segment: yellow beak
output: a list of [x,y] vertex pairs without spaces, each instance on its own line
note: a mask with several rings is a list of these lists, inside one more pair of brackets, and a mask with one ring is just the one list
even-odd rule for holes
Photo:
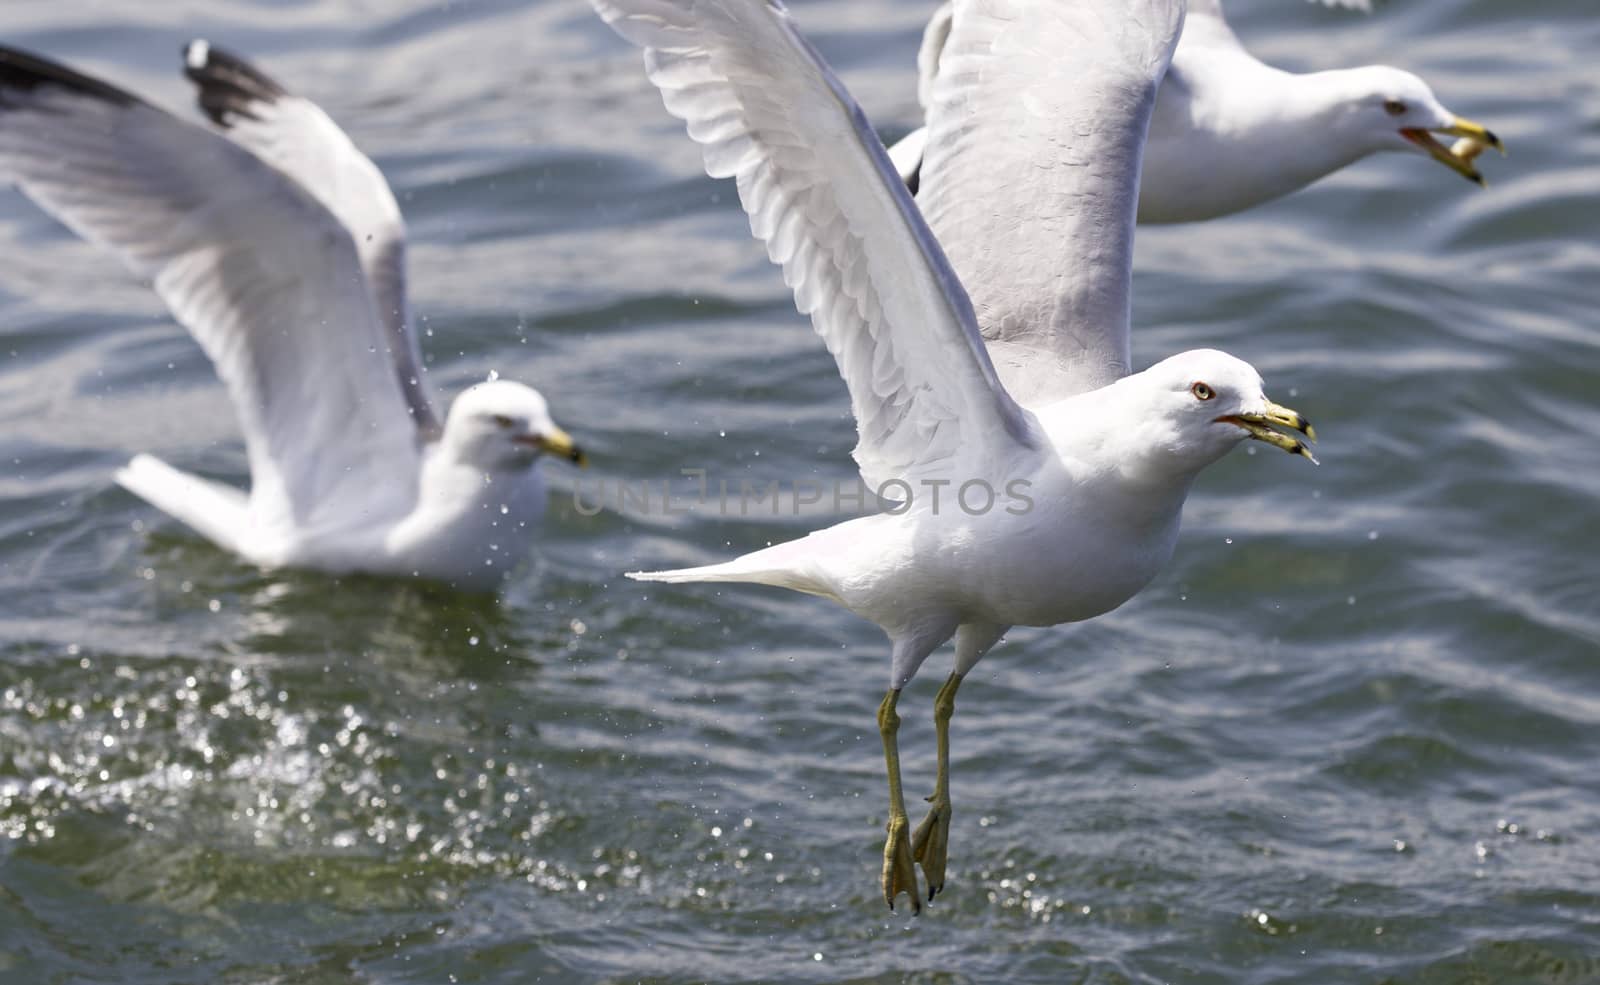
[[1262,441],[1306,458],[1314,464],[1319,464],[1307,445],[1300,440],[1273,428],[1278,427],[1286,428],[1303,434],[1312,441],[1316,440],[1315,430],[1309,421],[1296,411],[1268,401],[1263,412],[1247,414],[1227,415],[1217,418],[1218,422],[1233,424],[1245,430],[1250,438]]
[[[1440,163],[1480,186],[1486,186],[1485,180],[1474,164],[1475,158],[1487,147],[1493,147],[1503,155],[1506,153],[1504,145],[1494,133],[1478,123],[1457,117],[1451,125],[1431,131],[1418,128],[1407,128],[1400,131],[1401,135]],[[1461,138],[1449,148],[1433,137],[1433,132]]]
[[573,440],[569,434],[558,427],[552,427],[549,431],[536,437],[533,441],[536,445],[546,452],[563,457],[581,467],[586,467],[588,463],[587,455]]

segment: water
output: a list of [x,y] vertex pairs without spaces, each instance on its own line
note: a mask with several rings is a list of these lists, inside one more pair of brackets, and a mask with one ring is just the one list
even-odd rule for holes
[[[1140,233],[1136,361],[1212,344],[1254,361],[1274,395],[1319,423],[1321,469],[1261,447],[1208,471],[1191,500],[1179,555],[1154,585],[1118,612],[1082,627],[1014,631],[964,686],[955,723],[952,865],[948,891],[917,921],[875,898],[885,799],[874,716],[887,652],[873,627],[807,597],[733,587],[647,588],[616,577],[627,567],[703,562],[808,530],[806,517],[574,508],[571,472],[559,467],[539,561],[496,602],[428,587],[246,569],[112,486],[108,474],[137,450],[240,482],[245,466],[228,405],[203,358],[146,289],[8,191],[0,201],[0,976],[5,982],[1217,982],[1600,982],[1600,633],[1595,301],[1600,24],[1585,1],[1418,0],[1366,20],[1296,3],[1237,0],[1233,19],[1259,53],[1301,69],[1387,59],[1423,72],[1448,105],[1499,130],[1513,156],[1485,158],[1486,194],[1421,158],[1374,159],[1311,191],[1226,222]],[[594,452],[586,483],[675,479],[683,466],[730,479],[846,479],[852,434],[843,385],[748,232],[728,185],[710,182],[628,51],[579,2],[102,4],[12,0],[6,40],[85,66],[171,107],[188,106],[176,52],[196,33],[235,46],[329,108],[390,175],[413,231],[413,290],[435,387],[449,394],[491,370],[541,385],[560,420]],[[915,123],[912,62],[926,2],[796,2],[800,21],[891,137]],[[931,704],[948,652],[905,694],[902,745],[912,795],[932,783]]]

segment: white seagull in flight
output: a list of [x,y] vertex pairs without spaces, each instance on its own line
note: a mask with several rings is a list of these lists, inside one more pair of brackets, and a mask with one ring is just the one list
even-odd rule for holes
[[[869,487],[915,490],[896,507],[717,565],[630,575],[657,582],[749,582],[827,597],[882,627],[891,643],[888,689],[878,713],[891,797],[881,890],[890,907],[901,892],[921,909],[914,861],[922,864],[930,897],[943,887],[950,816],[948,727],[960,681],[1012,625],[1046,626],[1091,618],[1122,605],[1156,575],[1175,548],[1183,502],[1198,473],[1249,437],[1310,458],[1306,445],[1280,428],[1312,434],[1305,418],[1268,400],[1254,368],[1213,349],[1186,352],[1131,374],[1129,306],[1136,191],[1146,126],[1182,20],[1183,0],[1081,0],[1069,4],[988,0],[960,8],[929,117],[932,134],[918,210],[861,109],[775,0],[591,0],[608,25],[645,51],[647,74],[702,148],[708,174],[734,178],[750,222],[834,357],[847,387],[860,438],[853,454]],[[896,700],[931,652],[954,636],[956,666],[935,700],[938,768],[930,813],[912,833],[899,779]],[[1024,482],[1032,508],[937,508],[924,492],[935,482],[968,491],[968,500]]]

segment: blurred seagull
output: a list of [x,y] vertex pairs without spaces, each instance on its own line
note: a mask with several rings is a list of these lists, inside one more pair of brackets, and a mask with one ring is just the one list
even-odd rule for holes
[[[868,487],[901,491],[897,507],[713,566],[629,575],[661,582],[749,582],[783,587],[831,599],[882,627],[892,646],[889,688],[878,711],[891,796],[881,889],[890,907],[902,891],[921,909],[914,859],[922,865],[930,897],[943,888],[950,816],[948,726],[962,677],[1015,624],[1045,626],[1091,618],[1116,608],[1150,581],[1173,552],[1186,493],[1199,473],[1247,437],[1311,458],[1308,448],[1283,428],[1312,436],[1305,418],[1268,400],[1254,368],[1220,351],[1187,351],[1130,376],[1128,313],[1138,168],[1148,120],[1182,20],[1182,0],[1081,0],[1071,3],[976,1],[960,9],[949,45],[948,75],[929,113],[932,138],[922,193],[927,225],[858,105],[774,0],[591,0],[608,25],[645,51],[647,74],[702,148],[708,174],[733,178],[752,225],[836,360],[859,428],[854,456]],[[935,701],[938,765],[931,811],[914,834],[909,829],[897,761],[898,696],[930,653],[953,635],[956,666]],[[1032,508],[957,509],[921,494],[942,483],[977,504],[997,490],[1024,488]],[[1053,148],[1071,154],[1078,167],[998,169],[986,150],[1002,140],[1023,160]]]
[[122,90],[26,52],[0,46],[0,175],[82,237],[112,250],[153,288],[209,356],[227,389],[243,429],[251,476],[249,495],[140,454],[115,475],[121,485],[253,564],[428,577],[472,588],[491,588],[524,558],[546,499],[536,460],[546,452],[581,463],[584,455],[551,419],[544,398],[524,384],[495,380],[470,387],[457,398],[441,428],[421,380],[420,355],[406,313],[403,224],[383,176],[323,111],[232,55],[197,40],[185,49],[185,64],[206,113],[235,139],[179,119]]
[[[1420,151],[1477,184],[1486,184],[1473,161],[1487,146],[1505,152],[1496,134],[1447,110],[1420,77],[1383,65],[1296,75],[1267,65],[1249,54],[1226,22],[1219,0],[1190,0],[1181,39],[1159,93],[1145,148],[1138,209],[1139,223],[1170,223],[1204,220],[1237,212],[1290,193],[1371,154],[1383,151]],[[947,2],[936,11],[925,32],[918,58],[920,100],[926,111],[941,73],[955,6]],[[925,126],[901,140],[889,151],[899,173],[915,190],[929,132]],[[1364,0],[1322,0],[1331,5],[1371,9]],[[1003,143],[992,150],[996,167],[1005,168]],[[1078,76],[1062,72],[1063,85],[1083,84]],[[1461,138],[1448,147],[1434,133]]]

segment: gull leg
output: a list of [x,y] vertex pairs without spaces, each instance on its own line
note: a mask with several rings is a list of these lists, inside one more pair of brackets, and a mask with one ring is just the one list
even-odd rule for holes
[[963,678],[960,673],[952,673],[937,694],[934,705],[937,745],[937,769],[934,795],[927,798],[932,806],[912,837],[912,856],[921,865],[928,884],[927,891],[930,903],[943,888],[946,869],[949,827],[952,813],[949,791],[949,723],[955,707],[955,696]]
[[884,897],[891,910],[899,893],[904,892],[910,896],[913,915],[920,912],[921,904],[908,833],[909,823],[902,792],[897,743],[897,736],[900,720],[895,708],[901,690],[897,688],[888,691],[878,710],[878,722],[884,748],[889,785],[890,805],[881,881]]

